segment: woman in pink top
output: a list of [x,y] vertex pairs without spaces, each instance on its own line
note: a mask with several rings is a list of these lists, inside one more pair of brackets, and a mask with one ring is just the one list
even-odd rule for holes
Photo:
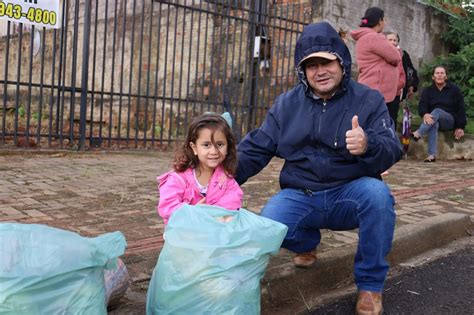
[[158,212],[166,224],[173,212],[177,210],[184,204],[194,205],[199,204],[205,204],[219,206],[231,210],[237,210],[241,207],[243,192],[233,177],[237,165],[236,142],[231,129],[225,119],[216,114],[205,114],[198,117],[190,124],[186,140],[181,149],[176,156],[174,164],[174,169],[158,177],[159,197]]
[[390,43],[382,33],[385,26],[384,15],[384,11],[376,7],[372,7],[367,10],[361,22],[359,29],[350,32],[351,37],[356,41],[355,53],[359,72],[358,82],[366,85],[381,92],[388,106],[396,97],[398,88],[399,76],[398,64],[401,64],[401,56],[399,50]]

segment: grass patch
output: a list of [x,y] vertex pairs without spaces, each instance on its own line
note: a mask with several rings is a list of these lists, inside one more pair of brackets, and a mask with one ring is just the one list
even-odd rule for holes
[[470,120],[468,120],[465,130],[466,135],[467,134],[474,135],[474,121]]

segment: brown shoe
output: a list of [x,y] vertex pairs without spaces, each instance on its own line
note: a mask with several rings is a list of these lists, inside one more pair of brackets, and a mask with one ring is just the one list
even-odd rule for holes
[[383,309],[382,302],[382,294],[377,292],[367,291],[360,291],[358,297],[356,308],[356,315],[378,315],[382,314]]
[[293,259],[293,260],[295,267],[302,268],[309,268],[314,265],[317,259],[316,253],[313,251],[309,251],[311,252],[307,252],[296,254],[296,255]]

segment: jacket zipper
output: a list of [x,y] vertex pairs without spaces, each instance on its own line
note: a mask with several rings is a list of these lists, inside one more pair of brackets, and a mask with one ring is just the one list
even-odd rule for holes
[[341,118],[338,124],[338,126],[336,130],[334,141],[334,148],[337,148],[338,142],[337,140],[339,131],[343,122],[345,116],[348,109],[346,105],[344,108],[343,114],[342,112]]
[[[318,132],[318,136],[320,136],[321,132],[322,115],[319,116]],[[326,100],[323,100],[323,104],[322,104],[323,106],[322,113],[325,113],[326,111],[326,107],[327,103]]]

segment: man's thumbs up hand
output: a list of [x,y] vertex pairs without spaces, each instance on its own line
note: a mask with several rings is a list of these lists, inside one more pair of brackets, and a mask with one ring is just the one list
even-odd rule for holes
[[349,152],[353,155],[363,155],[367,151],[367,147],[368,143],[367,137],[363,129],[359,125],[358,116],[356,115],[352,117],[352,129],[346,132],[346,147]]

